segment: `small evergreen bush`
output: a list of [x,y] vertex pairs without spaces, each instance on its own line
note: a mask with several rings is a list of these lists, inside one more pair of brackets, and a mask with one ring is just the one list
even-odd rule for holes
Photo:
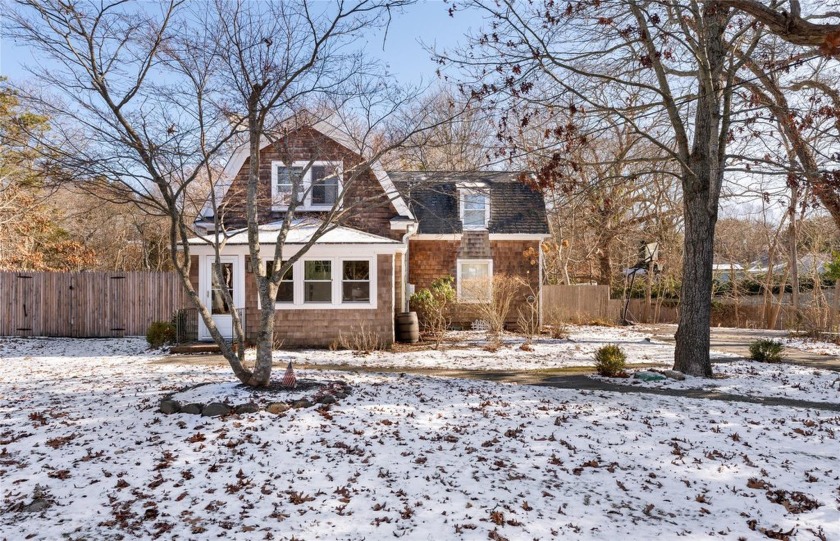
[[449,326],[450,321],[449,314],[451,305],[455,303],[456,297],[456,291],[453,286],[454,280],[450,275],[433,281],[429,288],[419,290],[410,297],[410,307],[418,313],[419,321],[424,329],[435,341],[435,349],[439,348]]
[[146,339],[152,349],[158,349],[167,344],[172,344],[176,342],[176,327],[171,322],[161,321],[154,321],[149,327],[146,335]]
[[782,352],[784,348],[783,344],[777,341],[769,339],[762,339],[752,342],[749,347],[750,358],[755,361],[773,363],[779,363],[782,359]]
[[626,358],[624,351],[618,346],[613,344],[608,344],[596,350],[595,357],[596,362],[595,367],[599,375],[607,377],[617,377],[624,373]]

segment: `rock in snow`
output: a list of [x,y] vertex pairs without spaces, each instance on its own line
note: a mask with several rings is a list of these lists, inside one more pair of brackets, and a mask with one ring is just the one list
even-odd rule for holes
[[206,405],[202,410],[201,415],[205,417],[216,417],[226,415],[230,413],[230,408],[226,405],[222,403],[218,402],[214,402]]

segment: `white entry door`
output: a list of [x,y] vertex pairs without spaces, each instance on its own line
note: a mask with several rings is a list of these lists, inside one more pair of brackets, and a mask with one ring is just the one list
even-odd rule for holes
[[[211,312],[217,328],[224,337],[229,339],[233,337],[232,311],[243,307],[243,291],[242,270],[239,257],[222,256],[217,264],[214,256],[207,256],[205,260],[203,281],[204,301]],[[210,333],[200,320],[200,339],[210,339]],[[228,302],[224,293],[225,289],[233,301],[233,306]],[[240,310],[240,317],[244,318],[244,313]]]

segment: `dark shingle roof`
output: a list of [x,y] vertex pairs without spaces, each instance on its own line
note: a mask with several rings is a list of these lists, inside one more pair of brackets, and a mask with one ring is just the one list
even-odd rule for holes
[[518,172],[467,172],[445,171],[389,171],[388,174],[415,214],[419,222],[419,234],[439,234],[462,233],[457,183],[484,182],[490,190],[490,208],[489,233],[522,234],[549,234],[543,194],[520,182]]

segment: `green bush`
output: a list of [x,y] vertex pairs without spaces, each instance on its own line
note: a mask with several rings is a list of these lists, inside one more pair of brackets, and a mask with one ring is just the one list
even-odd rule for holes
[[595,357],[596,362],[595,367],[599,375],[607,377],[617,377],[624,373],[626,358],[624,351],[618,346],[613,344],[608,344],[596,350]]
[[449,310],[456,298],[456,292],[453,286],[454,279],[450,276],[446,276],[433,281],[429,288],[418,291],[410,297],[410,308],[417,312],[421,324],[425,331],[434,338],[436,348],[440,346],[449,324]]
[[751,343],[749,347],[750,354],[750,358],[755,361],[773,363],[779,363],[782,359],[782,352],[784,348],[783,344],[777,341],[769,339],[761,339]]
[[161,321],[154,321],[147,330],[146,339],[152,349],[157,349],[167,344],[173,344],[176,340],[176,327],[171,322]]

